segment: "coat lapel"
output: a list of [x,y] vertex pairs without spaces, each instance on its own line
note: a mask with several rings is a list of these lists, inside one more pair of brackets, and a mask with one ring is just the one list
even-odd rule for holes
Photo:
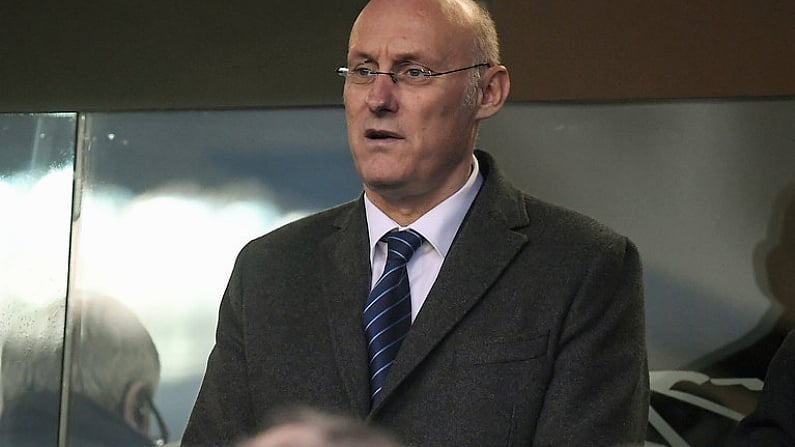
[[367,349],[362,326],[362,312],[369,289],[370,273],[368,233],[361,197],[358,201],[348,206],[349,212],[336,221],[338,230],[323,242],[322,253],[327,253],[329,257],[323,264],[322,271],[324,295],[328,307],[327,312],[338,368],[354,412],[364,417],[370,409],[368,360]]
[[527,242],[526,235],[512,230],[529,225],[529,219],[520,192],[509,185],[493,165],[493,159],[482,153],[477,154],[485,179],[483,186],[462,225],[438,276],[427,298],[399,352],[395,363],[390,369],[381,398],[373,408],[371,415],[379,410],[398,386],[431,352],[481,298],[519,251]]

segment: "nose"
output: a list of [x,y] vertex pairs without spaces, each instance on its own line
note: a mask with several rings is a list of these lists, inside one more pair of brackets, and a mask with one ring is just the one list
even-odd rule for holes
[[374,113],[393,112],[397,110],[397,99],[395,89],[397,85],[392,76],[386,75],[379,75],[371,82],[366,98],[366,102],[369,109]]

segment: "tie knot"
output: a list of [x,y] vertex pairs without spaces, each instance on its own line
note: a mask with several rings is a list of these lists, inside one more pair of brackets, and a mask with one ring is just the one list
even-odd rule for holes
[[393,262],[398,261],[406,264],[418,248],[422,245],[424,238],[417,232],[411,229],[407,229],[402,231],[395,231],[388,233],[381,238],[381,241],[386,242],[388,247],[387,260]]

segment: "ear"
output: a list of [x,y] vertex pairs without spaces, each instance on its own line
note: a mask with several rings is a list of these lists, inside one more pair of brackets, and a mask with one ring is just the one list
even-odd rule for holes
[[506,67],[502,65],[497,65],[486,70],[480,80],[480,88],[478,108],[476,116],[478,120],[489,118],[497,113],[503,106],[508,96],[510,89],[510,78]]
[[122,406],[122,416],[126,423],[135,430],[148,437],[150,430],[150,411],[149,407],[150,395],[150,391],[144,382],[140,381],[134,381],[128,388],[126,393],[123,397]]

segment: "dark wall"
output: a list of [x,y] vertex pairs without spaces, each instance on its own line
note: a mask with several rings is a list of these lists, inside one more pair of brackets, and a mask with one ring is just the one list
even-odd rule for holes
[[[252,107],[276,105],[339,104],[342,84],[332,70],[344,62],[349,27],[365,1],[212,0],[132,1],[120,0],[56,1],[1,0],[0,5],[0,112],[140,109]],[[772,96],[795,95],[795,2],[784,0],[741,1],[673,0],[662,2],[623,0],[594,2],[586,0],[490,0],[490,5],[502,36],[505,61],[513,71],[513,100],[602,100],[648,98]]]
[[512,99],[549,100],[607,100],[624,99],[750,97],[795,95],[795,1],[789,0],[602,0],[498,0],[493,3],[494,15],[500,28],[505,62],[512,68]]
[[348,30],[364,1],[318,1],[308,2],[269,0],[64,1],[29,2],[22,0],[1,0],[0,5],[0,111],[103,110],[122,109],[235,107],[340,103],[342,81],[333,71],[345,62]]

